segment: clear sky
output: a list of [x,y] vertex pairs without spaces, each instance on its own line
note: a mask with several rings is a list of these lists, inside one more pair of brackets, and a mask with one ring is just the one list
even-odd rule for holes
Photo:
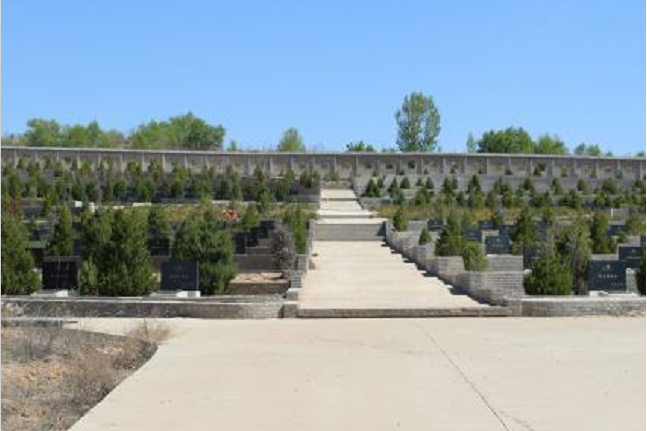
[[227,128],[227,140],[235,139],[245,148],[265,148],[276,143],[285,127],[299,128],[308,146],[323,150],[342,150],[350,140],[362,140],[380,147],[394,145],[396,134],[394,115],[405,94],[416,90],[433,95],[441,115],[440,145],[443,151],[464,150],[468,131],[478,137],[483,131],[521,125],[534,136],[546,132],[558,134],[571,148],[583,140],[621,154],[645,150],[645,1],[535,0],[352,2],[262,1],[62,0],[58,1],[4,0],[2,4],[2,133],[22,132],[29,117],[54,118],[64,123],[86,123],[96,118],[102,127],[129,131],[142,122],[190,112]]

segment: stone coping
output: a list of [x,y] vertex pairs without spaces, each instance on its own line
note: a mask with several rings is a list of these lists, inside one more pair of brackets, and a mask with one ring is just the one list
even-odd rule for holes
[[572,160],[576,159],[597,161],[645,161],[643,157],[619,157],[597,156],[566,155],[534,154],[490,153],[440,153],[418,152],[387,152],[383,153],[349,152],[258,152],[253,151],[245,152],[213,151],[208,151],[173,149],[158,150],[142,149],[108,148],[79,148],[57,147],[37,147],[3,146],[2,151],[44,152],[55,151],[73,154],[78,152],[85,153],[101,153],[160,154],[189,155],[206,155],[240,157],[270,156],[301,157],[319,156],[358,157],[368,159],[420,157],[440,158],[445,157],[462,157],[476,159],[481,159],[491,157],[501,157],[517,159],[536,159],[540,160],[553,159]]

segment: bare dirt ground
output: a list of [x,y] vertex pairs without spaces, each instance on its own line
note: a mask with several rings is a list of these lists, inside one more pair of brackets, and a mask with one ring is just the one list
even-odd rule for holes
[[2,431],[66,430],[102,399],[123,380],[145,363],[155,353],[156,345],[143,339],[160,336],[160,329],[139,326],[131,328],[131,337],[116,336],[62,328],[2,328],[2,374]]

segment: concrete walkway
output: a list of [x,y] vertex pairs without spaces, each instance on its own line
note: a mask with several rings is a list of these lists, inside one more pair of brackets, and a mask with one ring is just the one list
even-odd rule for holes
[[456,294],[452,289],[437,278],[425,276],[414,264],[405,262],[401,255],[393,253],[389,247],[377,241],[351,242],[315,241],[314,246],[313,260],[315,268],[307,273],[302,291],[299,295],[299,309],[326,308],[337,309],[434,308],[487,307],[462,294]]
[[[363,431],[401,430],[416,431],[572,431],[645,430],[645,318],[600,318],[546,319],[512,318],[506,319],[270,320],[266,321],[170,320],[176,334],[147,364],[120,385],[71,429],[75,431],[119,430],[193,431],[212,430],[243,431]],[[124,319],[93,320],[84,327],[116,331],[128,321]]]

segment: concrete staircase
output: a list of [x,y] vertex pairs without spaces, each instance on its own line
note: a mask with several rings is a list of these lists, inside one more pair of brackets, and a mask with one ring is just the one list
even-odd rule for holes
[[384,240],[383,219],[376,217],[372,212],[362,209],[354,192],[349,189],[323,189],[321,193],[321,201],[318,213],[319,218],[316,225],[315,240],[320,241],[380,241]]
[[362,209],[353,190],[323,189],[313,248],[312,261],[315,265],[305,276],[302,287],[291,297],[290,316],[305,318],[368,318],[391,317],[448,317],[509,316],[508,308],[494,307],[478,302],[435,277],[428,276],[415,265],[390,249],[384,242],[384,220],[376,217],[374,213]]

